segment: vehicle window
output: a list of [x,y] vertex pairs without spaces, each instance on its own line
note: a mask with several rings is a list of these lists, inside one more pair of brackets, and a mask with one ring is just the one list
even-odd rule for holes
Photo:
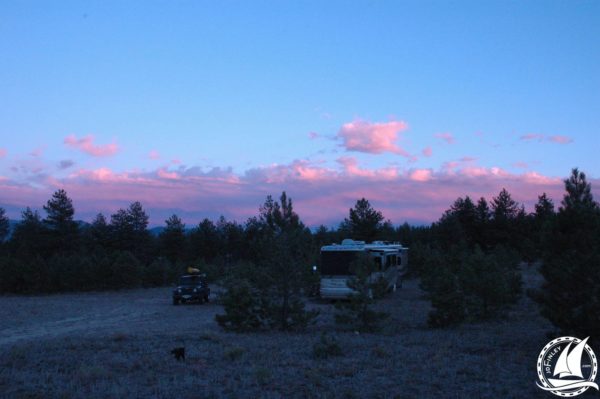
[[202,284],[202,280],[200,276],[186,276],[180,278],[180,285],[197,285]]
[[381,270],[382,268],[382,258],[378,256],[377,256],[373,258],[373,260],[376,266],[375,269],[377,270]]
[[356,258],[359,252],[353,251],[323,251],[321,254],[321,275],[350,275],[349,266]]

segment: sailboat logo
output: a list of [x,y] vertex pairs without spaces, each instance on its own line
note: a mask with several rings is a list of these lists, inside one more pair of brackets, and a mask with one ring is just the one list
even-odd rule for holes
[[537,367],[539,382],[537,382],[538,387],[559,396],[572,397],[580,394],[591,388],[600,389],[594,381],[597,373],[597,359],[593,351],[587,343],[589,337],[582,340],[574,337],[561,337],[552,341],[545,346],[538,357]]

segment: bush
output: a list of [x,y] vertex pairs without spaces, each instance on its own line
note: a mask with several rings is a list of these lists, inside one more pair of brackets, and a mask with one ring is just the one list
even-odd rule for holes
[[390,316],[385,313],[372,310],[371,306],[377,298],[377,291],[380,290],[380,285],[376,282],[370,281],[370,276],[374,271],[375,265],[371,257],[366,254],[358,257],[350,266],[353,276],[348,280],[347,284],[354,292],[350,294],[347,301],[336,303],[336,310],[335,319],[336,323],[341,324],[356,330],[366,332],[370,332],[377,331],[380,327],[380,322]]
[[137,258],[129,251],[122,251],[117,253],[110,267],[110,281],[109,279],[110,288],[117,289],[124,288],[128,288],[140,286],[142,279],[143,270],[141,265]]
[[159,286],[163,286],[172,283],[174,280],[173,276],[175,271],[172,263],[166,258],[160,256],[143,269],[143,285],[148,287]]
[[509,306],[517,301],[521,292],[521,278],[518,268],[518,257],[512,252],[501,248],[495,249],[492,253],[486,254],[477,247],[472,252],[463,247],[454,249],[444,257],[436,250],[431,251],[425,262],[424,273],[422,280],[422,288],[427,292],[432,304],[433,309],[429,316],[429,325],[435,327],[442,327],[458,324],[464,321],[475,321],[489,319],[502,314]]
[[217,323],[224,329],[229,331],[242,332],[255,331],[265,327],[265,318],[264,309],[261,305],[260,295],[254,287],[246,280],[230,280],[226,292],[222,295],[221,300],[224,308],[225,314],[215,316]]
[[47,290],[60,292],[82,290],[88,290],[94,287],[95,280],[93,264],[86,255],[74,254],[67,255],[63,254],[53,256],[48,262],[48,271],[49,279],[47,285]]
[[337,341],[334,337],[330,337],[322,333],[320,340],[313,345],[313,357],[317,359],[326,359],[330,357],[338,356],[342,356],[343,354],[342,350]]

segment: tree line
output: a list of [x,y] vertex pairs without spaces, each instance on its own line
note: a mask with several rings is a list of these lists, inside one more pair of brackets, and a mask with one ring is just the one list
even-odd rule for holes
[[600,208],[591,193],[591,186],[583,172],[574,168],[565,183],[565,193],[558,209],[544,192],[539,196],[533,212],[529,213],[504,188],[492,199],[463,197],[456,199],[437,221],[428,226],[393,225],[364,198],[358,200],[337,228],[318,227],[314,232],[307,228],[293,209],[292,201],[284,191],[277,201],[268,196],[256,215],[242,224],[222,217],[215,221],[206,219],[189,229],[176,214],[168,218],[161,233],[156,237],[148,231],[148,215],[139,201],[107,217],[100,212],[90,224],[77,223],[72,201],[64,190],[57,190],[43,207],[44,216],[27,207],[8,239],[9,225],[4,209],[0,207],[0,293],[29,293],[113,289],[171,284],[189,266],[198,267],[213,281],[218,280],[228,288],[224,301],[225,313],[217,321],[226,328],[243,330],[244,326],[290,328],[305,326],[315,315],[305,310],[303,296],[314,291],[318,278],[309,267],[319,262],[319,247],[344,239],[399,241],[410,248],[408,275],[419,279],[432,304],[429,322],[433,327],[445,327],[464,322],[500,317],[522,296],[521,267],[536,261],[544,280],[543,288],[526,293],[539,303],[542,314],[566,332],[600,333]]

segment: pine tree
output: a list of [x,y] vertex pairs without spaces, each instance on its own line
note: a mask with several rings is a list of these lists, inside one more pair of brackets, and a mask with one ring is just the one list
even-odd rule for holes
[[110,230],[112,238],[112,244],[113,248],[124,251],[129,251],[139,260],[145,263],[149,262],[152,242],[150,234],[147,229],[149,219],[140,202],[132,202],[127,210],[121,209],[111,216]]
[[174,214],[165,221],[166,227],[160,235],[159,238],[163,255],[173,263],[183,258],[183,253],[185,242],[185,225],[178,216]]
[[513,200],[507,190],[503,188],[497,197],[492,198],[492,220],[490,226],[490,242],[493,246],[502,245],[514,248],[518,247],[523,236],[523,234],[517,227],[516,221],[521,211],[521,207],[517,202]]
[[541,290],[532,295],[540,303],[541,313],[564,333],[582,335],[600,336],[600,262],[600,208],[591,195],[591,184],[587,182],[585,174],[574,168],[570,177],[564,181],[566,191],[557,215],[552,223],[549,233],[545,235],[543,263],[540,270],[545,280]]
[[64,189],[59,189],[54,193],[52,197],[43,208],[46,212],[47,216],[43,221],[46,226],[53,232],[52,236],[55,248],[59,250],[67,250],[75,248],[78,231],[77,223],[73,220],[74,214],[74,208],[71,200]]
[[478,201],[475,211],[476,226],[475,231],[475,241],[477,245],[481,248],[485,250],[489,248],[490,244],[489,235],[490,224],[491,218],[491,211],[485,198],[481,197]]
[[[312,238],[309,231],[302,223],[293,209],[292,200],[283,192],[278,203],[269,195],[259,210],[259,216],[248,220],[246,231],[254,247],[253,258],[257,263],[252,273],[246,276],[243,283],[249,285],[247,290],[241,291],[234,288],[237,284],[231,284],[225,296],[229,305],[238,301],[244,306],[249,305],[248,309],[225,306],[226,314],[216,317],[221,325],[227,326],[248,316],[255,320],[253,315],[261,314],[260,324],[272,328],[284,330],[303,328],[316,317],[316,312],[306,310],[301,294],[305,285],[306,276],[310,271],[312,248],[311,249]],[[252,310],[257,305],[260,310]],[[247,299],[239,299],[240,295]]]
[[10,244],[12,246],[19,257],[28,258],[37,255],[49,255],[46,229],[37,210],[33,210],[28,206],[21,214],[21,221],[15,227]]
[[383,312],[379,312],[372,309],[377,297],[375,293],[377,289],[377,282],[371,281],[370,277],[375,270],[376,266],[371,257],[365,253],[351,263],[350,268],[353,276],[349,280],[347,284],[353,291],[346,302],[338,302],[336,305],[335,322],[339,324],[345,325],[355,330],[363,332],[372,332],[376,331],[381,327],[380,323],[390,315]]
[[200,222],[196,228],[194,228],[190,234],[189,240],[190,244],[188,252],[189,253],[188,257],[194,260],[198,260],[201,259],[208,262],[211,262],[215,259],[219,252],[220,245],[218,232],[214,223],[206,218]]
[[543,256],[543,242],[547,240],[546,235],[551,233],[550,232],[556,215],[553,201],[547,197],[546,193],[544,193],[540,196],[538,196],[538,201],[535,205],[535,211],[533,215],[532,228],[533,229],[531,233],[535,249],[534,249],[536,258],[539,259]]
[[535,218],[539,220],[543,223],[544,222],[555,215],[554,203],[551,199],[547,197],[545,191],[542,195],[538,196],[538,201],[535,205]]
[[351,236],[350,238],[370,242],[376,239],[381,228],[384,217],[380,211],[376,211],[366,199],[362,198],[356,202],[354,208],[349,209],[349,217],[345,219],[342,225],[342,230],[346,230]]
[[95,246],[104,248],[108,246],[110,241],[110,229],[105,217],[102,213],[98,213],[92,222],[89,229],[89,233],[91,237],[92,243]]
[[1,207],[0,208],[0,244],[4,242],[4,241],[8,235],[9,231],[9,220],[7,216],[6,217],[5,209]]

